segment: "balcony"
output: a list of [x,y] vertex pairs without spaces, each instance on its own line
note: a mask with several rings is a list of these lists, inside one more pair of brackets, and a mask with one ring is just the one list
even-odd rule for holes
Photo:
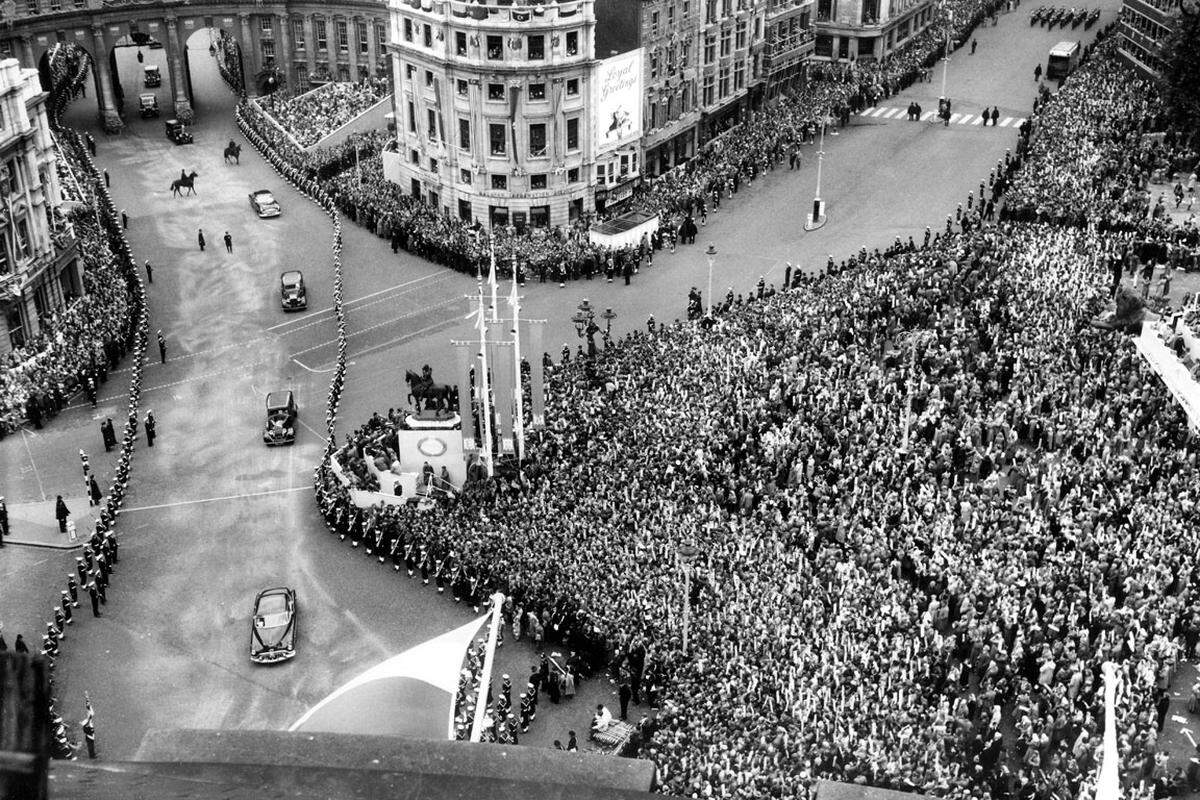
[[766,43],[763,53],[762,67],[764,72],[768,74],[792,65],[809,56],[815,47],[815,32],[809,29],[788,36],[775,38]]

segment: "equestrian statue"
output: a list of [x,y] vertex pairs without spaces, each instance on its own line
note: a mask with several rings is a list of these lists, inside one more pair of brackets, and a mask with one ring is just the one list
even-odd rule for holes
[[423,409],[422,402],[425,410],[433,410],[439,413],[452,411],[457,398],[457,390],[453,385],[435,383],[432,376],[432,368],[426,364],[422,369],[422,374],[407,369],[405,378],[409,388],[408,400],[414,403],[419,415]]

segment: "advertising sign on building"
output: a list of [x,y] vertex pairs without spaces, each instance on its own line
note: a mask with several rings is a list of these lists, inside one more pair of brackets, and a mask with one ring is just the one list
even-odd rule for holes
[[637,141],[642,134],[642,69],[643,55],[641,47],[603,60],[597,66],[595,83],[596,97],[594,120],[594,142],[597,153],[608,151]]

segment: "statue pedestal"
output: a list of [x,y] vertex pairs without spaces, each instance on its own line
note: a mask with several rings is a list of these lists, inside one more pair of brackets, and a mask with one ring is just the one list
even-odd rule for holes
[[114,110],[110,108],[104,108],[100,114],[100,121],[106,133],[119,133],[124,126],[123,121],[118,113]]
[[423,429],[430,430],[448,430],[458,428],[461,424],[461,417],[456,412],[422,412],[415,414],[408,414],[404,420],[407,428],[419,430]]

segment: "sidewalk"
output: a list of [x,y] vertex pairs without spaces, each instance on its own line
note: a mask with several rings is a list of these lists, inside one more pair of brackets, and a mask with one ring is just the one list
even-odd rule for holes
[[88,497],[64,497],[76,529],[76,542],[69,541],[68,534],[60,532],[55,515],[56,500],[8,504],[10,535],[3,540],[6,545],[19,545],[67,550],[81,548],[94,529],[101,507],[89,507]]

